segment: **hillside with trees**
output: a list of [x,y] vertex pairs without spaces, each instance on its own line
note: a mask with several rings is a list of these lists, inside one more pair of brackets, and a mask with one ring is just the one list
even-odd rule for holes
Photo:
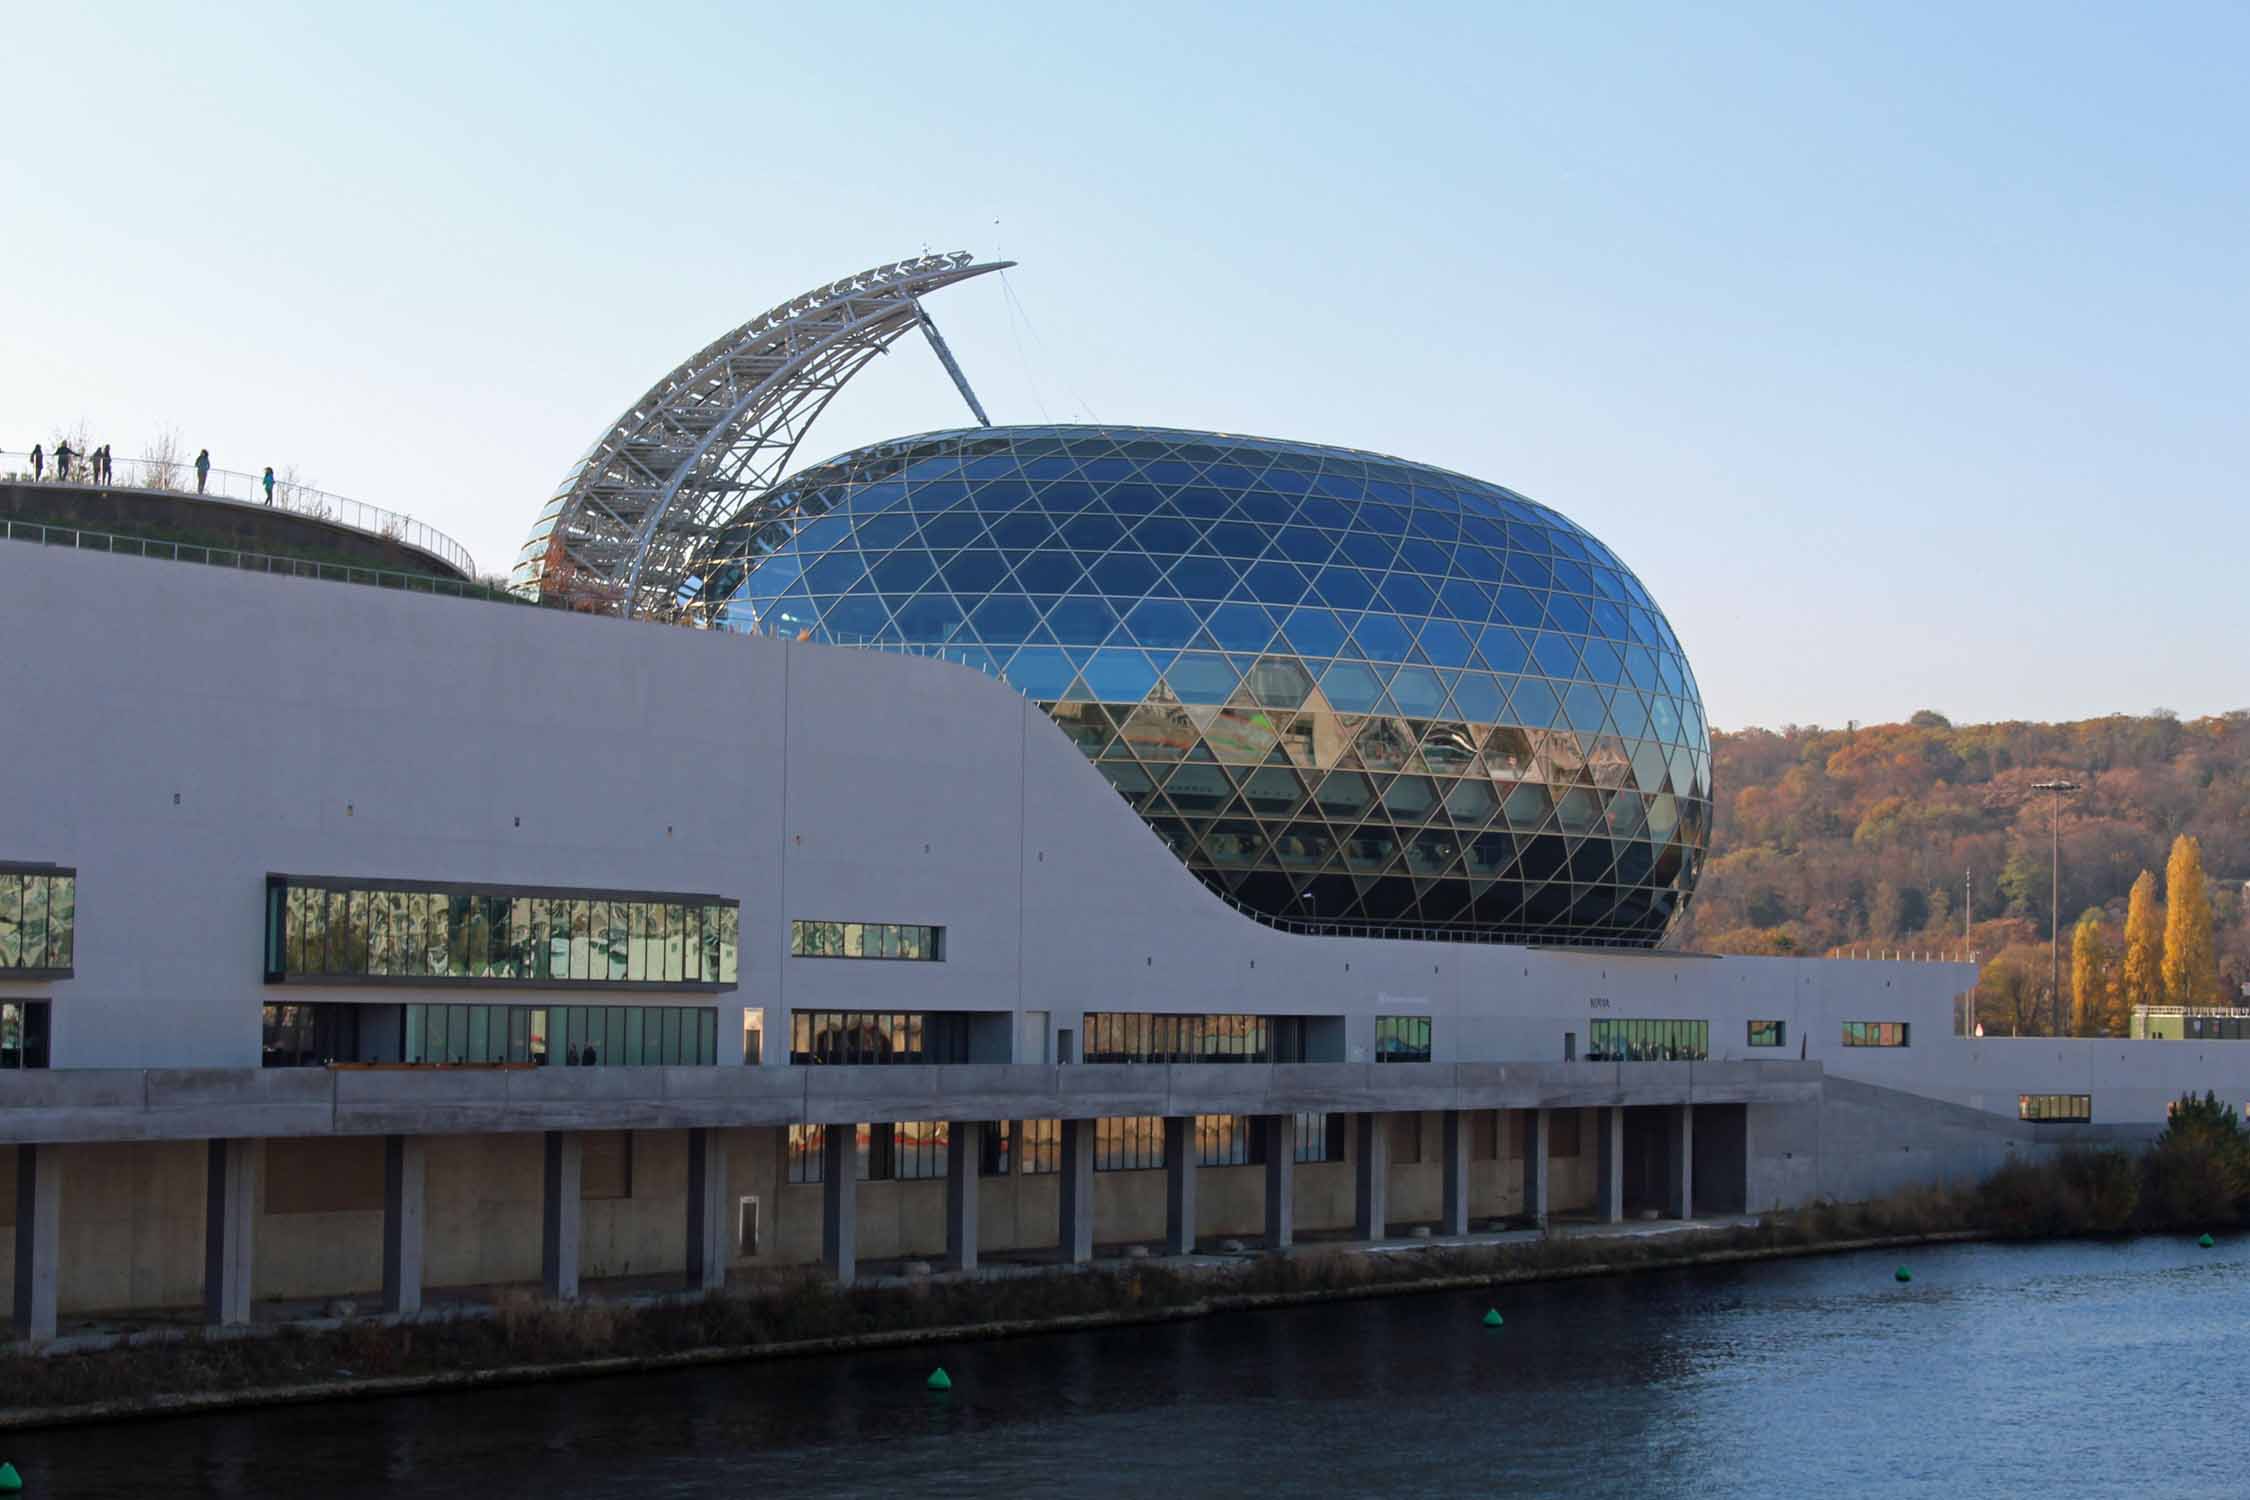
[[2250,711],[2185,721],[2168,712],[2051,724],[2009,723],[1958,726],[1927,710],[1903,724],[1714,733],[1715,839],[1680,940],[1685,947],[1728,953],[1819,954],[1855,948],[1977,954],[1983,965],[1977,1012],[1989,1033],[2049,1031],[2050,829],[2057,798],[2034,784],[2067,779],[2082,788],[2059,799],[2062,994],[2066,1029],[2121,1035],[2132,1003],[2246,1004],[2241,986],[2250,979]]

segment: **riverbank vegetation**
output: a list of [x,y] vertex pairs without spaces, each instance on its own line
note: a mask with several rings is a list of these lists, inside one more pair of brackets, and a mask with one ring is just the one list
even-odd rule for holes
[[1861,1204],[1821,1204],[1747,1224],[1668,1234],[1561,1233],[1506,1242],[1377,1255],[1310,1245],[1291,1257],[1249,1256],[1188,1269],[1148,1262],[1074,1274],[941,1278],[835,1290],[810,1272],[785,1273],[708,1298],[551,1304],[522,1292],[504,1294],[489,1314],[390,1326],[371,1320],[329,1329],[287,1329],[269,1337],[189,1338],[80,1353],[0,1356],[0,1388],[18,1415],[115,1402],[107,1417],[238,1392],[245,1401],[318,1398],[403,1379],[475,1383],[944,1339],[989,1337],[1393,1292],[1596,1275],[1944,1238],[2028,1238],[2225,1228],[2250,1222],[2250,1137],[2231,1109],[2211,1097],[2180,1100],[2165,1134],[2146,1151],[2086,1150],[2009,1166],[1975,1186],[1919,1188]]

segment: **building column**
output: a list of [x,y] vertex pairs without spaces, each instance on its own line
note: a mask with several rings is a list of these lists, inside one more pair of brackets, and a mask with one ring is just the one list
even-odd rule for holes
[[1295,1120],[1293,1114],[1258,1117],[1255,1126],[1263,1132],[1264,1158],[1264,1240],[1268,1251],[1288,1250],[1294,1242],[1294,1222]]
[[1534,1226],[1543,1230],[1548,1222],[1551,1145],[1551,1112],[1543,1107],[1526,1111],[1523,1186],[1523,1212],[1532,1219]]
[[56,1337],[59,1239],[60,1147],[52,1144],[27,1144],[16,1147],[16,1190],[14,1244],[13,1329],[18,1339],[45,1341]]
[[254,1234],[258,1208],[256,1139],[213,1139],[207,1142],[206,1244],[204,1289],[205,1319],[212,1326],[250,1323],[254,1259]]
[[856,1253],[857,1123],[831,1124],[824,1126],[822,1149],[822,1258],[838,1287],[851,1285],[856,1275]]
[[1469,1231],[1469,1134],[1466,1113],[1460,1109],[1442,1111],[1443,1167],[1443,1191],[1440,1233],[1451,1236],[1465,1236]]
[[1196,1196],[1197,1142],[1195,1117],[1164,1117],[1163,1122],[1166,1182],[1166,1214],[1165,1253],[1169,1255],[1192,1255],[1196,1241]]
[[972,1272],[978,1267],[979,1210],[979,1185],[984,1124],[976,1121],[952,1121],[949,1126],[946,1186],[946,1268]]
[[1066,1119],[1061,1121],[1060,1246],[1065,1260],[1072,1264],[1087,1264],[1093,1259],[1095,1202],[1095,1121]]
[[690,1291],[713,1291],[725,1287],[731,1254],[727,1159],[724,1136],[711,1128],[691,1128],[688,1133],[687,1218],[685,1284]]
[[1387,1222],[1388,1138],[1386,1116],[1363,1111],[1354,1116],[1355,1177],[1354,1182],[1354,1236],[1363,1241],[1383,1238]]
[[1668,1151],[1667,1192],[1669,1217],[1685,1220],[1694,1218],[1693,1166],[1694,1152],[1693,1134],[1694,1120],[1692,1103],[1683,1103],[1671,1111],[1668,1121]]
[[426,1186],[426,1140],[422,1136],[387,1135],[384,1145],[385,1176],[383,1231],[383,1312],[409,1318],[421,1312],[423,1294]]
[[1623,1222],[1623,1192],[1624,1106],[1609,1106],[1598,1109],[1598,1132],[1596,1215],[1600,1221],[1614,1224]]
[[580,1252],[582,1232],[582,1174],[583,1138],[578,1132],[551,1131],[544,1134],[542,1218],[542,1283],[544,1295],[554,1300],[575,1300],[580,1293]]

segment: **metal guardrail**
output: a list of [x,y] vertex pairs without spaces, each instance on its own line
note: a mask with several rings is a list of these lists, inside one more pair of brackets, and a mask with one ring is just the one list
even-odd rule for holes
[[1871,945],[1846,945],[1830,949],[1818,957],[1831,960],[1974,963],[1981,962],[1976,950],[1882,948]]
[[534,601],[477,582],[434,575],[362,567],[157,540],[0,518],[0,539],[82,550],[202,564],[251,572],[351,583],[433,595],[529,606]]
[[[269,505],[262,476],[212,467],[200,481],[192,464],[141,459],[115,459],[113,479],[103,484],[93,484],[88,456],[73,454],[69,478],[64,479],[54,454],[45,454],[42,477],[35,482],[29,453],[0,450],[1,478],[26,483],[37,482],[63,489],[132,489],[221,500],[264,508]],[[476,564],[463,546],[445,534],[407,515],[276,477],[270,507],[376,535],[438,557],[470,579],[476,576]]]

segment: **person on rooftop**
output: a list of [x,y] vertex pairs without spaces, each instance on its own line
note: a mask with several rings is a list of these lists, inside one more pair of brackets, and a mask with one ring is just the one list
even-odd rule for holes
[[198,495],[205,492],[207,478],[211,465],[210,457],[207,448],[199,451],[194,463],[197,479]]
[[263,469],[262,482],[266,505],[270,507],[273,503],[275,480],[273,468],[269,465]]
[[70,475],[70,464],[74,454],[66,438],[58,444],[55,454],[59,481],[68,482]]
[[42,445],[36,443],[30,454],[35,481],[42,479],[45,461],[45,453]]

